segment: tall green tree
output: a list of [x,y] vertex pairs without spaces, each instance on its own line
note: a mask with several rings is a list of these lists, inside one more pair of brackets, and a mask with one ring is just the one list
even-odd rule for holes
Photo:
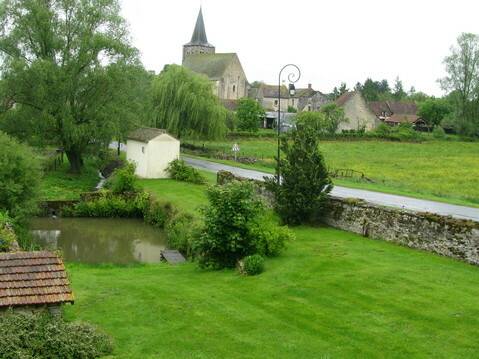
[[223,136],[225,132],[227,112],[213,92],[211,83],[205,76],[196,74],[186,68],[176,65],[167,65],[163,71],[153,80],[153,98],[154,112],[156,119],[156,126],[167,130],[178,137],[189,136],[211,139]]
[[137,52],[130,44],[127,27],[120,13],[118,0],[4,0],[0,6],[0,50],[3,62],[1,71],[5,83],[6,95],[15,105],[16,115],[32,118],[44,138],[63,146],[70,163],[72,172],[78,172],[82,169],[84,153],[89,147],[107,143],[117,132],[119,117],[129,105],[123,101],[122,93],[133,88],[124,73],[132,66],[138,66]]
[[399,77],[396,77],[395,84],[394,82],[393,98],[398,101],[404,99],[406,96],[407,95],[405,91],[404,90],[403,84]]
[[319,143],[317,132],[313,127],[297,122],[297,128],[292,131],[290,138],[284,136],[281,140],[281,150],[283,154],[280,164],[281,183],[278,183],[277,178],[266,179],[266,187],[273,192],[275,200],[275,209],[284,223],[293,224],[307,223],[318,219],[324,211],[328,193],[332,190],[333,186],[323,156],[318,147]]
[[440,80],[443,89],[449,92],[454,99],[456,110],[456,114],[458,121],[457,126],[460,132],[467,135],[474,135],[479,136],[479,35],[468,33],[463,33],[458,37],[456,46],[451,47],[451,53],[444,60],[447,76]]
[[261,120],[261,118],[265,115],[265,111],[259,103],[253,99],[249,98],[243,98],[239,100],[238,108],[236,112],[238,129],[244,131],[257,132],[259,128],[259,124]]
[[419,105],[418,115],[424,119],[429,126],[436,126],[440,125],[444,118],[449,115],[453,111],[446,99],[438,99],[432,98],[426,100]]

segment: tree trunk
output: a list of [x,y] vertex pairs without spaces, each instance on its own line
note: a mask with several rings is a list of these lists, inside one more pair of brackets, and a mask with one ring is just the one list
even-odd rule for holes
[[74,150],[67,150],[65,152],[69,161],[70,165],[70,172],[75,173],[80,173],[83,166],[83,159],[80,151]]

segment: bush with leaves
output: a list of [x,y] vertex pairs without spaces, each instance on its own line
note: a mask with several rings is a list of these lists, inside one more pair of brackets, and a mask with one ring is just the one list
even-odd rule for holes
[[0,358],[5,359],[30,358],[36,358],[40,359],[55,358],[61,359],[72,358],[84,359],[97,358],[112,353],[113,346],[111,338],[87,323],[67,322],[60,317],[54,317],[46,312],[31,313],[23,312],[15,313],[10,311],[0,315]]
[[432,134],[435,139],[442,140],[446,138],[446,134],[444,130],[441,126],[434,126],[432,133]]
[[15,233],[12,227],[13,220],[9,217],[7,213],[0,211],[0,252],[5,252],[9,251],[12,244],[16,239]]
[[250,98],[243,98],[239,100],[238,108],[236,112],[237,122],[237,126],[240,131],[258,132],[260,122],[262,117],[264,116],[265,112],[261,105],[255,100]]
[[250,230],[250,234],[255,240],[256,252],[261,255],[269,257],[278,256],[284,249],[287,242],[294,239],[294,235],[287,226],[279,226],[271,220],[265,218],[257,222],[252,223]]
[[115,194],[134,193],[138,191],[137,178],[135,174],[135,165],[132,163],[127,163],[123,166],[115,169],[113,173],[106,183],[105,187],[111,190],[111,192]]
[[26,146],[18,142],[0,131],[0,210],[8,212],[14,221],[23,221],[37,209],[36,199],[37,198],[40,175],[40,165],[34,153]]
[[241,265],[241,272],[247,275],[253,276],[256,275],[261,274],[264,270],[264,259],[261,255],[257,254],[253,254],[255,255],[246,256],[242,261]]
[[176,249],[189,258],[194,258],[195,256],[193,246],[194,240],[198,237],[200,230],[200,225],[197,219],[189,213],[177,212],[166,221],[165,230],[167,237],[168,248]]
[[167,168],[167,171],[170,177],[171,178],[176,180],[181,181],[197,184],[202,184],[206,183],[206,179],[199,171],[192,167],[187,165],[183,160],[177,160],[171,161]]
[[234,182],[221,186],[215,186],[208,189],[207,194],[210,204],[202,210],[204,221],[204,226],[194,246],[195,253],[199,255],[199,266],[213,268],[234,267],[238,260],[248,255],[256,253],[256,242],[250,231],[251,225],[256,222],[263,212],[263,204],[255,195],[253,185],[247,182]]
[[284,223],[293,224],[307,223],[318,219],[324,209],[328,194],[333,186],[323,156],[318,147],[319,143],[317,133],[314,128],[297,123],[297,127],[289,137],[282,136],[281,141],[281,150],[283,154],[280,164],[281,183],[277,182],[277,177],[266,180],[266,187],[273,193],[275,200],[275,209]]

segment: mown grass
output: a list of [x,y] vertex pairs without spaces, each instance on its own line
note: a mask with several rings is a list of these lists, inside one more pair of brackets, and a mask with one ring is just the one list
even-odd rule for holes
[[81,193],[91,191],[93,190],[99,181],[98,169],[97,168],[93,161],[87,161],[83,170],[80,174],[74,174],[69,172],[69,163],[65,163],[55,170],[45,172],[43,177],[40,182],[40,200],[71,200],[78,199]]
[[[76,299],[75,304],[65,308],[67,319],[85,320],[96,324],[113,336],[115,343],[114,357],[121,358],[319,358],[340,357],[402,358],[406,357],[467,358],[476,356],[479,350],[477,335],[479,328],[479,268],[461,262],[328,228],[300,227],[293,229],[297,237],[282,256],[266,260],[266,272],[256,277],[243,277],[230,270],[216,272],[202,271],[193,263],[177,266],[163,264],[123,266],[95,266],[76,264],[67,264]],[[205,203],[204,186],[195,186],[168,180],[145,180],[141,183],[157,195],[191,210]]]
[[[333,169],[353,169],[361,172],[374,181],[372,184],[349,179],[336,180],[338,184],[399,194],[411,195],[416,197],[467,205],[479,206],[479,142],[443,141],[426,141],[422,143],[414,143],[379,141],[321,141],[320,148],[324,154],[328,166]],[[275,164],[276,144],[275,139],[239,139],[235,141],[240,145],[242,155],[258,157],[261,161],[254,167],[271,172]],[[210,148],[231,153],[232,140],[228,142],[195,142]]]

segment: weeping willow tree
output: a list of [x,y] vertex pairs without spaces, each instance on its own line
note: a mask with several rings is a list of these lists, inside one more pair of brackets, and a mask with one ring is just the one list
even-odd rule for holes
[[156,119],[156,126],[165,129],[179,138],[186,136],[209,139],[215,139],[223,136],[226,130],[226,123],[227,111],[213,93],[211,83],[206,77],[196,74],[181,66],[169,64],[153,82],[153,97]]

